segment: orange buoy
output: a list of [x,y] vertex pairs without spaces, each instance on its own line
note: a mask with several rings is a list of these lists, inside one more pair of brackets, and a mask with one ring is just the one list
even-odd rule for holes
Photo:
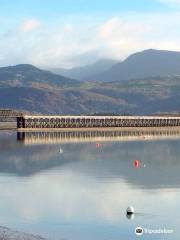
[[134,160],[133,163],[133,165],[135,169],[139,168],[139,160]]

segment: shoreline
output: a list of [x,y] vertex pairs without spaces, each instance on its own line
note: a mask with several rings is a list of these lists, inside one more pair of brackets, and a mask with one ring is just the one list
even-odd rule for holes
[[3,130],[1,131],[6,130],[17,130],[17,123],[15,122],[0,122],[0,131]]
[[19,231],[13,230],[7,227],[0,226],[0,239],[7,240],[21,240],[19,239],[24,240],[47,240],[47,239],[39,235],[32,234],[28,233],[26,233]]

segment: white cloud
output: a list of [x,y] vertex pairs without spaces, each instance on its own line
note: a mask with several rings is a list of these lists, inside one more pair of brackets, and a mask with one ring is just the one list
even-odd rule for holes
[[40,27],[40,25],[41,25],[39,21],[35,19],[28,19],[30,20],[26,20],[21,23],[20,27],[20,31],[25,32],[23,33],[29,32],[36,29]]
[[179,41],[180,43],[180,17],[179,13],[163,14],[140,14],[133,13],[122,16],[115,16],[104,21],[100,20],[87,18],[75,20],[59,22],[49,24],[45,23],[41,25],[39,21],[35,20],[27,20],[22,23],[20,29],[18,24],[14,30],[9,29],[4,34],[0,34],[0,53],[1,51],[0,65],[6,65],[22,63],[30,63],[38,66],[47,67],[69,67],[91,63],[99,58],[116,58],[121,59],[126,57],[134,52],[150,48],[173,50],[180,50]]
[[159,0],[159,2],[167,4],[180,4],[180,0]]
[[98,32],[98,38],[104,48],[108,52],[117,58],[127,57],[131,53],[145,49],[152,48],[174,50],[180,50],[179,44],[180,36],[180,32],[176,30],[180,27],[180,16],[178,15],[171,16],[161,15],[151,15],[143,16],[144,15],[128,19],[118,18],[118,17],[110,19],[99,27]]

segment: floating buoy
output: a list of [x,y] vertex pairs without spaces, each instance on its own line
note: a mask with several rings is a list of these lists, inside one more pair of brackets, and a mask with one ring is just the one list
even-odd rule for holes
[[135,214],[126,214],[127,219],[129,220],[133,220],[135,218]]
[[131,206],[129,206],[126,211],[127,215],[130,215],[135,213],[134,208]]
[[60,155],[61,154],[63,153],[63,149],[61,147],[59,150]]
[[135,169],[139,168],[139,160],[134,160],[133,163],[134,168],[137,168]]
[[102,147],[102,144],[97,142],[96,144],[96,148],[98,148]]

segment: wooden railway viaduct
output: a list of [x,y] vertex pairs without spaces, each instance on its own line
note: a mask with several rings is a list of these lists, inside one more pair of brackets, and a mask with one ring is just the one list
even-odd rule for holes
[[158,116],[42,116],[37,116],[26,115],[17,117],[17,127],[19,130],[28,129],[50,129],[73,128],[104,128],[129,127],[127,128],[136,127],[171,127],[180,126],[180,117]]

